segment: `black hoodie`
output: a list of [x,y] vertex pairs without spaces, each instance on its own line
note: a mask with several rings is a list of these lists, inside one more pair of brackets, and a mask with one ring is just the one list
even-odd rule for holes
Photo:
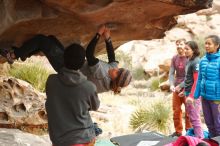
[[68,146],[74,144],[87,143],[91,141],[95,136],[95,132],[93,127],[93,123],[89,113],[90,110],[97,110],[100,104],[96,91],[96,88],[94,84],[86,79],[86,78],[81,72],[67,69],[63,68],[59,74],[53,74],[49,76],[46,85],[46,93],[47,97],[46,104],[46,109],[48,117],[48,125],[50,138],[54,146]]

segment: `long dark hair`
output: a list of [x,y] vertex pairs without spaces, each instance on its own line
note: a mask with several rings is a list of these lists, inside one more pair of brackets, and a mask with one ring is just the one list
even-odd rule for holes
[[219,46],[217,50],[218,52],[220,48],[220,38],[216,35],[210,35],[205,38],[206,39],[210,38],[213,42],[214,44]]
[[190,41],[186,42],[186,44],[187,45],[192,49],[193,53],[193,55],[191,59],[192,60],[199,56],[200,55],[200,51],[198,45],[195,41]]

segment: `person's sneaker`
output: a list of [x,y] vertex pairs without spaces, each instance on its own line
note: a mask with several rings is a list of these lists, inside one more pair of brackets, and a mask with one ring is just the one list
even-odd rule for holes
[[[19,58],[20,58],[22,62],[23,60],[23,62],[29,57],[25,56],[20,56]],[[12,49],[13,51],[17,49],[21,49],[15,46],[12,46]],[[16,59],[18,59],[17,56],[16,57],[15,55]]]
[[8,60],[6,61],[10,64],[13,64],[14,60],[11,56],[11,54],[12,52],[10,51],[13,51],[5,48],[2,49],[0,49],[0,54]]
[[168,137],[178,137],[182,135],[183,134],[175,132]]
[[[26,56],[22,56],[20,57],[21,61],[25,61],[28,58]],[[16,46],[12,46],[12,49],[13,51],[20,48],[17,47]],[[16,58],[16,59],[18,59]],[[16,56],[17,57],[17,56]]]

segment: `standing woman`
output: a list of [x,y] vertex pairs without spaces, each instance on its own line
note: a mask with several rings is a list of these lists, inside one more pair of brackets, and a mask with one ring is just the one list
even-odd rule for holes
[[184,82],[184,91],[186,99],[186,111],[189,116],[190,120],[191,123],[194,129],[194,131],[195,137],[202,138],[204,137],[201,125],[200,110],[201,112],[201,100],[199,99],[193,100],[193,98],[198,77],[199,65],[200,60],[199,56],[200,54],[198,46],[196,42],[194,41],[187,41],[185,47],[185,54],[188,59],[185,70],[186,74]]
[[202,98],[202,106],[205,122],[207,126],[209,131],[210,137],[213,137],[220,136],[220,54],[219,50],[220,38],[215,35],[211,35],[206,38],[205,43],[206,55],[202,58],[200,63],[199,66],[199,71],[198,82],[196,88],[195,95],[194,93],[194,98],[197,99],[201,96]]

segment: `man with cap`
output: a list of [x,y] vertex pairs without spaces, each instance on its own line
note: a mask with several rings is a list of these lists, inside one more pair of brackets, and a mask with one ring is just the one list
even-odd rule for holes
[[[128,86],[132,78],[132,76],[129,70],[122,68],[118,68],[118,63],[115,59],[115,55],[110,36],[110,30],[104,25],[102,25],[96,34],[90,42],[87,47],[86,51],[86,55],[87,61],[80,70],[83,74],[87,76],[88,80],[92,81],[96,85],[98,93],[106,92],[110,90],[114,91],[114,93],[120,93],[121,88]],[[44,53],[47,58],[54,69],[58,72],[64,66],[63,59],[63,53],[65,49],[58,39],[55,37],[50,35],[48,36],[43,35],[39,34],[41,35],[37,35],[23,43],[22,47],[12,47],[12,50],[6,49],[1,49],[0,54],[5,57],[9,63],[13,63],[14,60],[20,58],[23,62],[27,58],[41,51]],[[102,35],[105,40],[108,58],[108,62],[105,62],[95,57],[94,54],[96,45],[99,40]]]

